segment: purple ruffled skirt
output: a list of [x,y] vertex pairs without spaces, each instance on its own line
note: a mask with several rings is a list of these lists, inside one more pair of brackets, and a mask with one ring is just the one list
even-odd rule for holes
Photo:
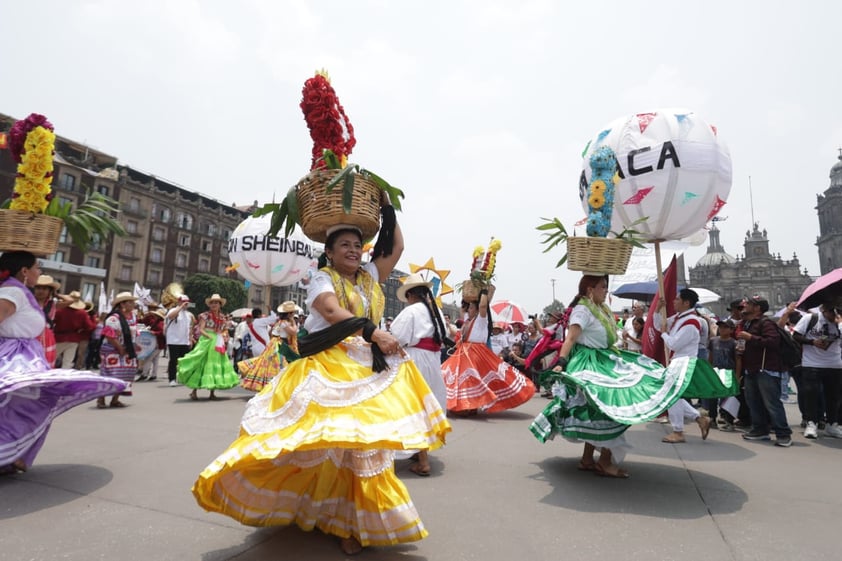
[[0,338],[0,468],[20,459],[29,467],[43,444],[52,420],[63,412],[95,398],[119,393],[126,388],[125,382],[91,372],[68,369],[51,369],[44,360],[42,346],[37,340],[29,339]]

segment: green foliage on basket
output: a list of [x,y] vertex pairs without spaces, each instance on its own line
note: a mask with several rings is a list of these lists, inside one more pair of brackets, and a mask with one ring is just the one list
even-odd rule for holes
[[[330,193],[341,184],[342,188],[342,203],[344,212],[351,213],[355,176],[359,175],[373,182],[381,191],[385,191],[389,196],[392,206],[398,211],[402,210],[401,199],[406,196],[401,189],[393,186],[372,171],[363,168],[357,164],[347,164],[343,169],[340,159],[330,149],[325,149],[320,160],[325,163],[325,169],[336,170],[341,170],[326,186],[326,192]],[[300,224],[300,216],[297,197],[297,187],[292,187],[287,193],[281,203],[268,203],[254,211],[253,216],[257,217],[272,214],[269,232],[269,236],[276,236],[283,226],[285,236],[289,236],[293,231],[296,224]]]

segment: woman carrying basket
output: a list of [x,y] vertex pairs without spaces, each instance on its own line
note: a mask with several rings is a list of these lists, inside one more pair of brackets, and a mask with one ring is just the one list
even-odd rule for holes
[[[425,450],[440,447],[450,427],[436,399],[413,362],[404,355],[394,335],[377,328],[384,312],[384,296],[379,283],[387,279],[403,250],[403,239],[387,197],[383,194],[384,226],[370,263],[361,264],[363,237],[358,227],[340,224],[327,228],[324,255],[328,263],[314,275],[308,286],[307,306],[311,312],[304,325],[309,334],[299,340],[300,359],[293,362],[249,402],[242,419],[239,438],[201,473],[192,490],[202,508],[231,516],[246,525],[262,526],[295,524],[306,531],[315,528],[340,538],[341,550],[352,555],[369,545],[388,545],[418,540],[428,535],[403,483],[394,475],[395,450],[412,449]],[[383,230],[393,230],[391,238]]]

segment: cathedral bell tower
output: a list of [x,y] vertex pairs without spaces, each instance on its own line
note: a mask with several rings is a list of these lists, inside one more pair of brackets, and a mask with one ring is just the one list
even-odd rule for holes
[[817,196],[817,204],[816,208],[819,220],[819,235],[816,242],[819,254],[820,272],[823,275],[837,268],[842,267],[842,148],[838,160],[830,170],[830,185],[824,193]]

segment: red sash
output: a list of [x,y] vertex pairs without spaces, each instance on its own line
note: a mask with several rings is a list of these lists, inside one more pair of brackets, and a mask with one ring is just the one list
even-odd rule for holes
[[266,341],[257,333],[252,324],[247,324],[250,331],[256,340],[261,343],[265,348],[266,346]]
[[417,344],[414,347],[429,351],[438,352],[441,350],[441,345],[436,343],[434,339],[430,337],[421,338]]

